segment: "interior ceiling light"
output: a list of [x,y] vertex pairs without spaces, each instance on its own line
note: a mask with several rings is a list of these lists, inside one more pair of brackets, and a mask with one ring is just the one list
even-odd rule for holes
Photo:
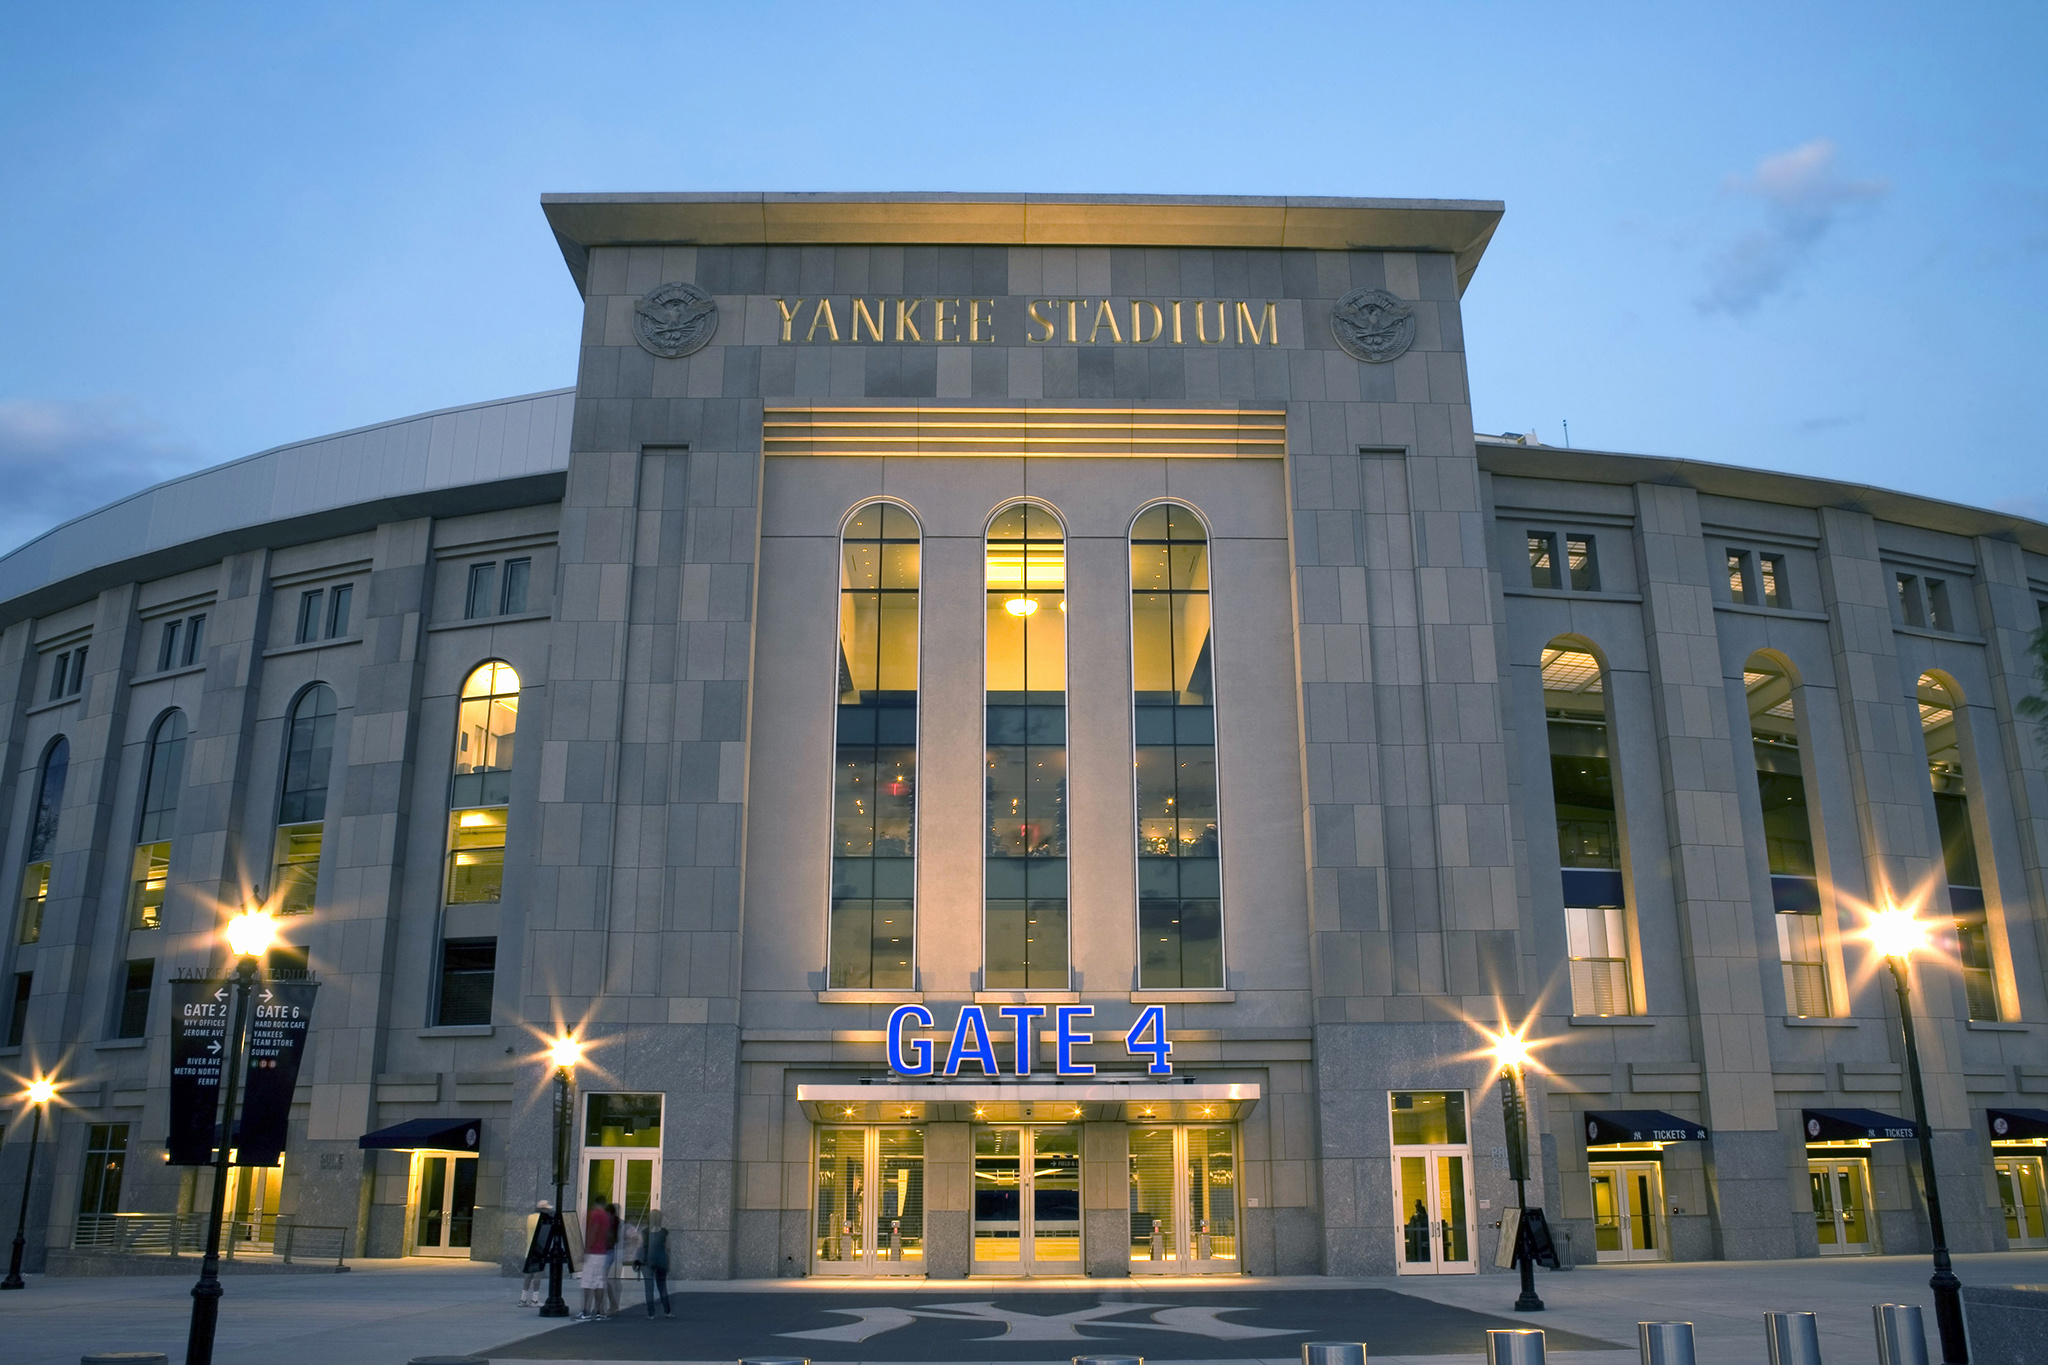
[[1027,617],[1035,613],[1038,608],[1038,603],[1034,600],[1022,597],[1017,597],[1005,601],[1004,608],[1010,615],[1017,617]]

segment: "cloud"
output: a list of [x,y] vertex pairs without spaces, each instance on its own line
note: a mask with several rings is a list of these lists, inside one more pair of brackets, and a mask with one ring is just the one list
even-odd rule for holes
[[79,403],[27,400],[0,400],[0,487],[7,491],[0,503],[0,553],[10,550],[61,522],[206,462],[204,453],[116,399]]
[[1860,423],[1864,420],[1864,414],[1860,412],[1851,414],[1840,414],[1819,416],[1800,420],[1794,425],[1797,433],[1803,435],[1814,435],[1822,432]]
[[1837,146],[1829,139],[1817,139],[1761,160],[1752,177],[1731,177],[1726,189],[1763,201],[1765,225],[1740,237],[1708,264],[1708,288],[1695,302],[1702,313],[1724,312],[1734,317],[1753,313],[1764,300],[1786,288],[1792,275],[1845,212],[1883,197],[1891,188],[1886,180],[1850,180],[1836,171]]

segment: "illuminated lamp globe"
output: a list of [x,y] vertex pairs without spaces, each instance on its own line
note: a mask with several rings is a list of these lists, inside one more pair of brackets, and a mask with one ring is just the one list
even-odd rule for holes
[[1904,960],[1927,945],[1927,926],[1918,919],[1910,908],[1894,905],[1872,916],[1868,936],[1884,957]]
[[56,1088],[53,1082],[46,1078],[40,1078],[31,1083],[27,1090],[28,1101],[35,1105],[47,1104],[55,1095]]
[[1004,601],[1004,610],[1013,616],[1021,618],[1030,616],[1038,610],[1038,603],[1034,600],[1022,596]]
[[572,1068],[581,1061],[581,1046],[573,1036],[565,1036],[556,1040],[551,1046],[548,1054],[552,1063],[559,1068]]
[[251,958],[263,955],[276,941],[276,928],[274,918],[262,909],[252,908],[232,918],[226,927],[226,937],[230,950],[238,957]]
[[1519,1068],[1526,1064],[1529,1058],[1529,1053],[1520,1034],[1509,1032],[1496,1037],[1492,1050],[1496,1060],[1501,1066]]

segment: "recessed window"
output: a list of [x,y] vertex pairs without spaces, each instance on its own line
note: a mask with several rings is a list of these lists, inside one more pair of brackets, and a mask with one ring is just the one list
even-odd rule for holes
[[302,592],[300,596],[294,642],[303,644],[345,635],[348,629],[352,606],[353,584],[340,584],[331,589],[315,589]]
[[21,972],[14,975],[7,1033],[7,1047],[14,1048],[22,1046],[25,1039],[27,1019],[33,984],[33,973]]
[[97,1240],[107,1230],[94,1224],[119,1212],[129,1130],[128,1124],[94,1124],[88,1126],[86,1150],[80,1188],[79,1211],[80,1222],[91,1227],[90,1240]]
[[1797,1017],[1824,1017],[1832,1014],[1821,924],[1822,907],[1797,724],[1795,693],[1791,677],[1771,655],[1758,653],[1744,665],[1744,681],[1787,1010]]
[[1575,592],[1599,592],[1600,584],[1595,536],[1575,531],[1561,535],[1555,530],[1530,529],[1526,533],[1531,588],[1551,590],[1569,589]]
[[156,665],[159,672],[192,665],[200,661],[204,643],[205,614],[196,614],[190,617],[173,619],[163,622],[159,632]]
[[468,938],[443,941],[436,1022],[440,1026],[486,1025],[491,1022],[496,950],[496,938]]
[[346,635],[349,629],[352,606],[353,584],[342,584],[331,589],[325,634],[328,639]]
[[911,513],[890,503],[873,503],[850,517],[841,541],[838,665],[828,988],[909,989],[913,983],[921,533]]
[[1068,953],[1065,546],[1062,525],[1047,508],[1019,502],[1006,507],[992,520],[985,545],[986,852],[984,866],[984,980],[986,989],[1065,989],[1069,986]]
[[1556,589],[1563,586],[1559,568],[1556,534],[1549,532],[1529,531],[1527,535],[1527,542],[1531,587],[1541,589]]
[[25,944],[38,942],[50,890],[54,853],[68,771],[68,739],[59,736],[45,754],[38,790],[38,799],[28,839],[18,915],[18,941]]
[[496,613],[497,564],[492,562],[471,565],[469,569],[464,614],[467,619],[487,617]]
[[1924,580],[1927,599],[1927,621],[1930,628],[1951,633],[1955,628],[1950,606],[1948,589],[1945,580],[1930,577]]
[[1896,601],[1904,624],[1915,627],[1923,626],[1925,622],[1918,576],[1900,573],[1895,575]]
[[299,697],[287,726],[285,768],[274,854],[274,878],[271,898],[277,914],[287,915],[310,912],[316,902],[337,705],[332,688],[317,683]]
[[80,645],[77,649],[55,653],[50,669],[50,680],[47,701],[56,701],[66,697],[78,695],[82,691],[88,652],[88,647]]
[[152,929],[160,927],[185,759],[187,724],[182,711],[174,710],[161,717],[152,732],[143,787],[137,837],[132,866],[129,923],[130,929]]
[[1785,572],[1785,557],[1779,554],[1759,554],[1758,559],[1758,580],[1764,606],[1779,609],[1790,608],[1792,604]]
[[520,681],[515,669],[499,660],[476,667],[465,681],[460,700],[451,785],[445,901],[449,905],[497,903],[503,895],[511,772],[518,719]]
[[116,1037],[126,1039],[146,1037],[149,1007],[155,964],[153,959],[127,961],[125,965],[124,981],[117,1020]]
[[1968,779],[1958,730],[1964,716],[1952,687],[1932,673],[1919,678],[1917,696],[1936,814],[1936,830],[1958,944],[1958,956],[1971,1020],[1994,1021],[2000,1017],[1984,885],[1972,822]]
[[324,599],[324,590],[315,589],[301,594],[295,639],[298,644],[318,640]]
[[1583,1016],[1629,1015],[1638,1012],[1634,1001],[1616,786],[1610,752],[1602,666],[1586,648],[1561,638],[1543,651],[1541,667],[1549,745],[1553,800],[1564,901],[1573,1014]]
[[1578,592],[1599,592],[1599,578],[1595,539],[1592,535],[1567,536],[1567,557],[1572,591]]
[[1139,981],[1140,988],[1220,988],[1223,984],[1218,815],[1208,544],[1205,528],[1190,508],[1168,504],[1149,508],[1136,519],[1131,536],[1132,613],[1138,877]]
[[506,615],[520,614],[528,611],[528,589],[531,571],[531,560],[527,558],[507,560],[503,567],[503,582],[500,603],[500,613]]

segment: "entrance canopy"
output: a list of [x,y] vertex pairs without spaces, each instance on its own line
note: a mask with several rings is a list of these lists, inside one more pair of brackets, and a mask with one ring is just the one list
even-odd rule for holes
[[1986,1111],[1989,1130],[1994,1141],[2048,1141],[2048,1111],[2033,1109],[2007,1109],[1993,1108]]
[[1207,1084],[1165,1083],[1003,1083],[976,1081],[946,1081],[929,1083],[798,1085],[798,1100],[807,1118],[820,1122],[853,1123],[920,1121],[941,1122],[1099,1121],[1172,1122],[1232,1121],[1249,1113],[1261,1096],[1257,1083]]
[[1658,1143],[1678,1141],[1706,1141],[1710,1133],[1700,1123],[1657,1110],[1633,1110],[1629,1111],[1591,1111],[1584,1114],[1587,1149],[1625,1144]]
[[1802,1111],[1805,1136],[1808,1142],[1843,1141],[1868,1141],[1916,1138],[1919,1132],[1913,1121],[1866,1109],[1806,1109]]
[[480,1121],[473,1119],[425,1118],[410,1120],[366,1134],[359,1138],[359,1148],[383,1150],[426,1150],[477,1153],[480,1142]]

